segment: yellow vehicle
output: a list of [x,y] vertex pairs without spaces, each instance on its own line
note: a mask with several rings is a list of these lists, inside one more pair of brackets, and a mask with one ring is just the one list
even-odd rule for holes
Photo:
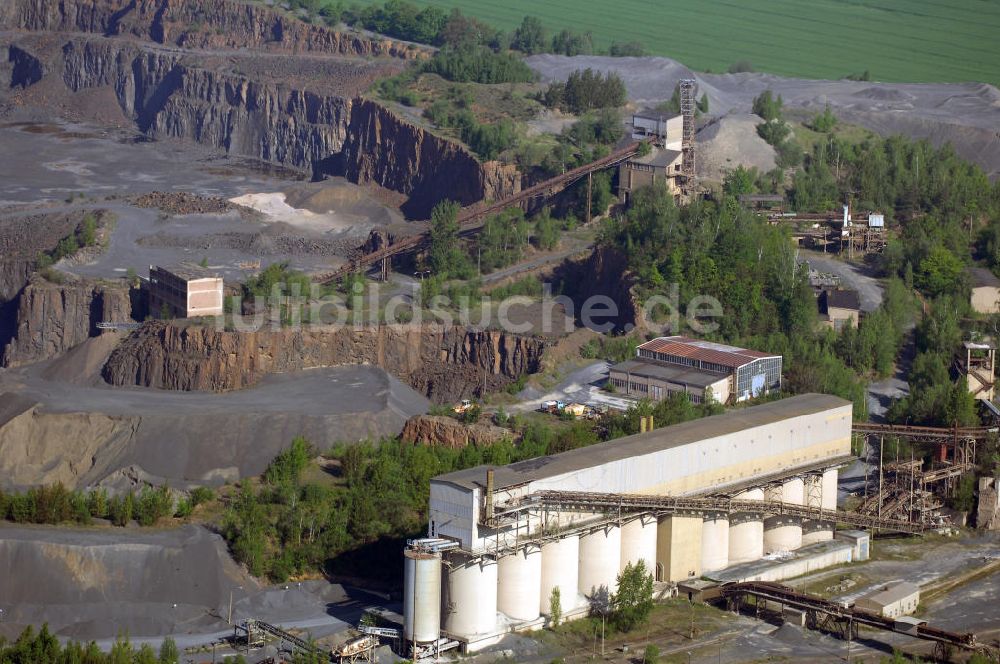
[[474,405],[471,400],[465,399],[460,402],[453,407],[453,411],[457,414],[461,414],[471,409]]

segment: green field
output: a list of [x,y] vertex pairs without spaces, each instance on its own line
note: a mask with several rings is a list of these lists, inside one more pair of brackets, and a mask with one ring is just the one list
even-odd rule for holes
[[1000,0],[492,0],[411,0],[416,4],[455,7],[507,31],[515,27],[526,13],[540,17],[550,30],[592,31],[597,47],[605,48],[613,41],[641,41],[651,53],[671,57],[697,70],[723,72],[734,61],[749,60],[757,70],[788,76],[836,79],[868,69],[877,81],[979,81],[1000,85]]

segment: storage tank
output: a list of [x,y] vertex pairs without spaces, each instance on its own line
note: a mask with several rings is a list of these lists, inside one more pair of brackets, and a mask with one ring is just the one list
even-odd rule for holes
[[528,545],[513,554],[501,557],[498,564],[499,583],[498,590],[498,609],[511,619],[521,621],[532,621],[539,617],[539,597],[541,585],[542,561],[541,547],[537,545]]
[[657,520],[655,516],[649,515],[643,515],[624,524],[621,529],[621,543],[620,566],[619,571],[624,570],[628,564],[635,564],[640,560],[644,561],[647,572],[655,575],[657,540]]
[[806,520],[802,520],[802,546],[833,539],[833,530],[834,526],[833,522],[828,521]]
[[788,480],[783,483],[781,487],[781,502],[801,505],[805,504],[804,481],[802,477],[795,477]]
[[579,590],[585,597],[592,598],[604,591],[609,595],[617,591],[617,576],[620,568],[621,552],[621,529],[615,525],[608,525],[580,537],[578,585]]
[[768,554],[783,551],[792,551],[802,546],[802,529],[801,520],[797,517],[791,517],[787,515],[778,515],[765,518],[763,539],[764,545],[764,553]]
[[727,516],[721,513],[706,514],[702,526],[702,541],[701,545],[702,557],[702,572],[709,572],[724,569],[729,565],[729,556],[730,522]]
[[440,554],[407,548],[404,552],[404,578],[403,625],[404,639],[409,642],[425,643],[437,641],[440,635],[441,621],[441,571],[442,563]]
[[828,510],[835,510],[837,507],[838,483],[838,470],[835,468],[825,470],[822,480],[822,501],[823,509]]
[[[757,560],[763,556],[763,526],[762,515],[758,513],[735,513],[729,515],[729,522],[730,528],[729,537],[728,564],[732,565]],[[734,497],[738,500],[762,501],[764,497],[763,489],[758,488],[744,491]]]
[[547,542],[542,546],[541,553],[542,560],[540,592],[538,598],[540,612],[547,615],[550,613],[550,599],[553,588],[560,587],[560,606],[564,613],[577,606],[578,583],[578,571],[580,547],[580,538],[576,534],[554,541]]
[[478,558],[461,555],[449,556],[449,565],[445,576],[443,609],[444,613],[444,629],[451,634],[465,637],[481,634],[492,633],[496,628],[498,566],[495,560],[483,557]]

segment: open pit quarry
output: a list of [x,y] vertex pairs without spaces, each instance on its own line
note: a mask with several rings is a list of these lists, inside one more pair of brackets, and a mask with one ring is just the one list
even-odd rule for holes
[[[509,197],[529,185],[513,165],[477,159],[468,149],[404,118],[366,94],[372,83],[427,55],[426,48],[365,34],[310,25],[261,4],[219,0],[8,0],[0,3],[0,231],[0,490],[61,483],[70,488],[105,487],[115,491],[164,482],[179,490],[257,476],[294,436],[303,435],[322,451],[339,442],[395,436],[453,446],[495,442],[505,434],[493,427],[455,429],[449,420],[424,416],[432,406],[502,389],[540,368],[549,342],[542,337],[460,326],[265,327],[249,333],[191,321],[151,322],[144,290],[123,278],[155,264],[204,264],[234,288],[261,267],[280,262],[310,274],[327,273],[346,265],[373,231],[402,238],[423,231],[432,206],[446,198],[466,205]],[[33,528],[0,525],[0,636],[12,638],[26,625],[47,622],[59,637],[108,639],[123,631],[133,636],[211,635],[229,631],[225,611],[233,593],[236,616],[326,626],[358,621],[358,606],[338,612],[348,593],[321,580],[286,589],[262,588],[231,561],[220,537],[198,526],[169,530]],[[565,537],[516,546],[489,565],[476,520],[464,525],[471,538],[458,553],[468,564],[444,576],[445,590],[471,611],[424,619],[427,633],[490,643],[516,625],[541,625],[550,588],[564,585],[568,609],[580,614],[595,581],[609,584],[626,560],[646,558],[661,580],[753,562],[765,552],[833,541],[832,523],[700,513],[659,519],[640,516],[617,529],[567,516]],[[775,153],[754,134],[749,101],[767,86],[783,94],[788,106],[809,113],[830,105],[846,120],[880,131],[948,141],[995,177],[1000,171],[1000,95],[993,86],[794,81],[756,74],[698,76],[713,111],[701,132],[703,177],[718,178],[737,161],[769,169]],[[528,62],[548,82],[586,66],[621,72],[636,106],[670,98],[677,80],[692,72],[667,59],[534,56]],[[607,295],[619,306],[619,331],[639,322],[623,255],[600,248],[554,270],[570,299]],[[829,510],[849,416],[836,402],[806,416],[830,429],[825,410],[837,413],[836,446],[810,467],[796,459],[773,468],[796,502],[809,503],[808,486],[821,487],[820,506]],[[480,470],[458,483],[463,504],[446,501],[457,480],[439,479],[432,489],[430,535],[461,534],[454,509],[479,510]],[[87,214],[101,219],[101,243],[57,260],[51,271],[37,271],[38,258],[75,233]],[[764,475],[747,471],[744,492],[756,492]],[[141,324],[136,330],[108,331],[98,326],[105,323]],[[583,552],[590,546],[604,558],[591,566]],[[588,461],[580,477],[602,466]]]

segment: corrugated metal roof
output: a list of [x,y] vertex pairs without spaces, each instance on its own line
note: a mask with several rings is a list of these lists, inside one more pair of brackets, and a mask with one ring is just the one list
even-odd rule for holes
[[757,359],[775,357],[780,356],[718,343],[678,336],[656,338],[639,346],[640,349],[713,363],[733,368],[741,367]]
[[451,484],[470,490],[478,486],[485,487],[486,471],[491,468],[495,470],[494,480],[497,488],[509,487],[619,460],[643,455],[786,420],[851,405],[849,401],[827,394],[805,394],[747,408],[730,410],[723,414],[682,423],[557,454],[540,457],[500,467],[485,465],[436,476],[431,481]]
[[656,362],[648,360],[629,360],[612,366],[610,370],[625,373],[636,376],[666,380],[674,383],[704,388],[723,380],[729,380],[726,376],[715,373],[700,371],[694,368]]

